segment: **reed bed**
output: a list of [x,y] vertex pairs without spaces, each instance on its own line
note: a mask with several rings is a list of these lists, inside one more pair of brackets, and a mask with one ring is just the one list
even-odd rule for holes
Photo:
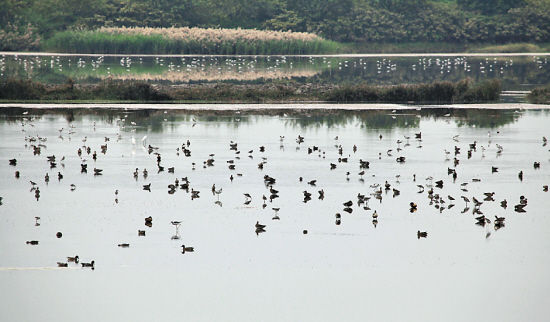
[[102,28],[92,31],[66,31],[58,33],[44,43],[44,50],[74,53],[121,54],[245,54],[251,55],[274,54],[310,54],[333,53],[337,52],[341,45],[335,42],[324,39],[314,34],[299,32],[286,32],[249,29],[224,29],[202,28],[150,28],[140,27],[130,28],[122,27],[120,28]]

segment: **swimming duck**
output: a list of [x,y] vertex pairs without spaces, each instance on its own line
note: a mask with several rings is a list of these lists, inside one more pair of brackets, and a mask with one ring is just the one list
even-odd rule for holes
[[82,267],[87,267],[94,268],[95,264],[95,262],[93,259],[91,262],[87,263],[81,263]]
[[58,262],[57,263],[58,267],[68,267],[68,263]]
[[417,237],[418,239],[422,238],[426,238],[427,236],[427,232],[422,232],[418,230],[417,233]]
[[259,221],[257,221],[255,225],[255,228],[258,229],[263,229],[267,226],[265,225],[259,224]]
[[67,257],[67,261],[69,262],[73,262],[77,264],[79,263],[79,256],[77,255],[73,257]]
[[194,247],[190,247],[188,246],[186,247],[185,245],[181,245],[182,249],[182,253],[189,252],[194,252]]

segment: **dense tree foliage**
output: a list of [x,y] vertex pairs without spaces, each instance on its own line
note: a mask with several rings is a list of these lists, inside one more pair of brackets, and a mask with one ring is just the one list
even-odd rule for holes
[[504,42],[525,41],[544,42],[550,41],[550,0],[77,0],[0,0],[0,34],[28,36],[29,27],[44,38],[50,38],[55,32],[71,29],[93,29],[103,26],[139,26],[158,27],[183,26],[273,29],[314,32],[329,39],[340,41],[369,42],[435,41],[458,42]]

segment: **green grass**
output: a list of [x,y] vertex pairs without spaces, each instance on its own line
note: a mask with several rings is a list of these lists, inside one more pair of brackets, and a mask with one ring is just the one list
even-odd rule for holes
[[341,46],[339,43],[323,39],[310,41],[296,40],[270,40],[264,41],[260,40],[250,41],[239,40],[214,42],[205,40],[201,41],[194,40],[170,39],[160,35],[117,34],[95,31],[65,31],[57,33],[52,37],[42,43],[42,49],[48,51],[74,53],[115,54],[226,54],[230,55],[239,54],[245,55],[282,54],[308,54],[333,53],[338,52]]

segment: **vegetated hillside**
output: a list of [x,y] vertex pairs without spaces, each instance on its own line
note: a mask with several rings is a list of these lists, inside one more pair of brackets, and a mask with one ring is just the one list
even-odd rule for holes
[[101,27],[141,26],[146,27],[182,27],[249,28],[305,32],[311,32],[331,40],[343,42],[412,42],[429,41],[466,43],[477,42],[505,43],[510,42],[550,42],[550,0],[330,0],[78,0],[0,0],[0,45],[4,50],[17,49],[38,49],[40,39],[48,38],[57,32],[67,30],[94,30]]

